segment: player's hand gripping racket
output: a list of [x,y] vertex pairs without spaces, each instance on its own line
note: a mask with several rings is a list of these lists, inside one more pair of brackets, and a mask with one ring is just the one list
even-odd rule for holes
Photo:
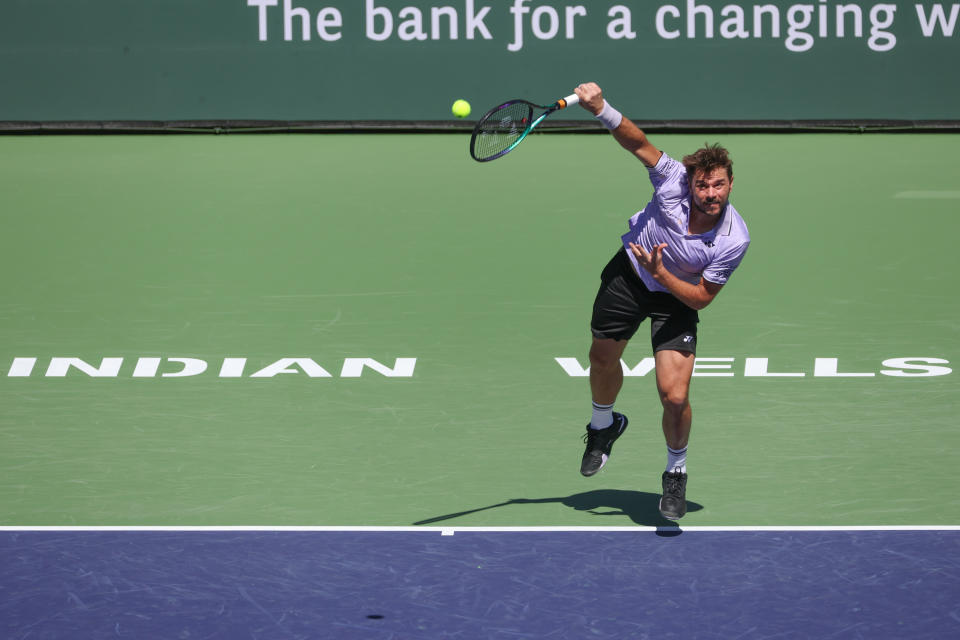
[[[486,162],[503,156],[512,150],[537,126],[547,117],[556,111],[579,102],[579,96],[572,94],[548,106],[534,104],[525,100],[511,100],[488,111],[478,122],[473,131],[470,142],[470,154],[477,161]],[[542,113],[534,120],[534,109],[544,109]]]

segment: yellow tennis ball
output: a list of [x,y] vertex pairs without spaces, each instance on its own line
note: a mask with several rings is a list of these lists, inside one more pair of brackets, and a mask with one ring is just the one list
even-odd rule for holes
[[458,99],[453,103],[451,111],[456,118],[466,118],[471,112],[471,106],[466,100]]

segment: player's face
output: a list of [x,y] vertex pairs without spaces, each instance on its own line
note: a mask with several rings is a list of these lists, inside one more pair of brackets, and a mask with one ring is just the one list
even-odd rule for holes
[[710,172],[698,171],[694,174],[691,184],[691,196],[694,207],[703,213],[712,216],[719,216],[726,206],[732,186],[732,181],[725,168],[717,168]]

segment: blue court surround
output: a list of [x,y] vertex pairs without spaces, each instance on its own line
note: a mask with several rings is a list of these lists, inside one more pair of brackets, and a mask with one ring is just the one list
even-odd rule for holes
[[663,530],[498,532],[459,530],[451,536],[434,529],[418,531],[0,531],[0,636],[7,639],[94,638],[246,639],[251,638],[423,639],[618,638],[960,638],[960,531],[697,531]]

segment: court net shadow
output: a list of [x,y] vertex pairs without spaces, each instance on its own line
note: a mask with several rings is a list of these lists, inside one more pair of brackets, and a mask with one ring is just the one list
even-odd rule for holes
[[[452,520],[483,511],[518,505],[543,504],[562,504],[578,511],[585,511],[597,516],[610,517],[610,521],[603,522],[604,525],[617,525],[616,517],[626,518],[638,525],[652,527],[676,527],[679,523],[663,518],[658,509],[660,495],[646,492],[609,489],[602,489],[575,494],[565,497],[541,498],[516,498],[499,503],[469,510],[434,517],[412,523],[416,526],[428,525]],[[704,506],[688,500],[688,513],[701,510]]]

